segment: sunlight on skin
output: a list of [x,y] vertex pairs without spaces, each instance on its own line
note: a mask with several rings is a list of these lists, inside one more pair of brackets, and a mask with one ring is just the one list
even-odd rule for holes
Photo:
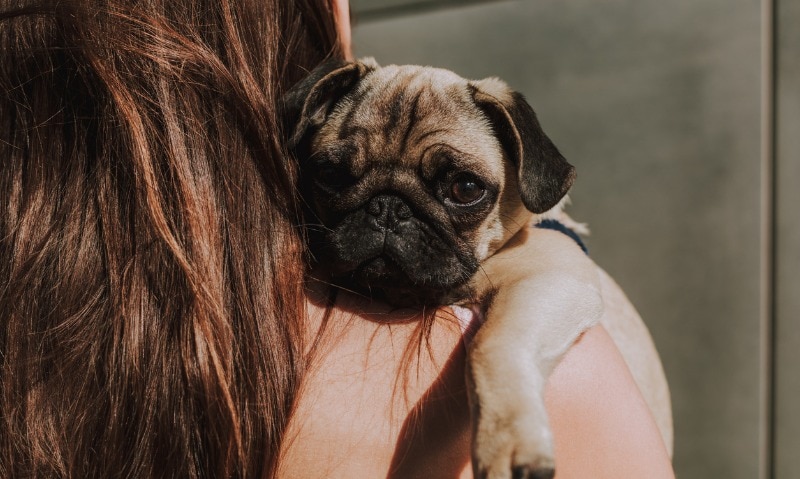
[[596,326],[588,331],[568,352],[554,371],[547,384],[545,398],[555,442],[557,479],[606,478],[674,478],[668,454],[649,409],[613,340],[602,326]]

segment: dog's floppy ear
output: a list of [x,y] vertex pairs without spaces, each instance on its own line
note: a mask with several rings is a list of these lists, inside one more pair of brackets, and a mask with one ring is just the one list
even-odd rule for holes
[[327,117],[335,103],[353,88],[357,82],[369,72],[378,66],[370,59],[354,62],[347,62],[337,59],[331,59],[324,62],[317,67],[305,78],[292,87],[283,97],[283,114],[285,125],[285,131],[290,132],[289,148],[295,148],[309,134],[321,125]]
[[534,111],[521,94],[512,90],[500,79],[491,78],[483,80],[470,82],[473,97],[477,105],[488,117],[505,150],[518,169],[518,180],[521,197],[526,208],[535,213],[542,213],[554,207],[567,193],[575,178],[575,169],[566,160],[542,130]]

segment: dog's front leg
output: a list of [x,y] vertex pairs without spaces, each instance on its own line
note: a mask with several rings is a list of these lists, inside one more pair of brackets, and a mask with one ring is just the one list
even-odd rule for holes
[[548,478],[554,474],[553,442],[545,411],[543,395],[546,380],[561,357],[583,332],[598,322],[603,310],[596,265],[559,233],[538,230],[532,240],[532,233],[526,229],[517,234],[511,241],[487,261],[476,279],[476,288],[490,296],[486,321],[473,340],[469,352],[468,379],[474,427],[473,467],[476,478]]

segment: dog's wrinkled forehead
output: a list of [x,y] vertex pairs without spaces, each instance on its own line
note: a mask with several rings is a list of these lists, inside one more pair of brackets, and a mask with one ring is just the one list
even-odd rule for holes
[[313,151],[335,144],[350,143],[360,151],[351,158],[353,168],[365,167],[367,161],[373,166],[385,164],[410,168],[433,168],[437,166],[436,156],[445,153],[448,158],[456,158],[463,168],[471,165],[497,170],[484,172],[493,176],[502,176],[502,149],[487,118],[477,107],[470,93],[467,80],[447,70],[414,66],[387,66],[373,71],[360,80],[359,84],[336,104],[327,122],[321,127],[312,144]]

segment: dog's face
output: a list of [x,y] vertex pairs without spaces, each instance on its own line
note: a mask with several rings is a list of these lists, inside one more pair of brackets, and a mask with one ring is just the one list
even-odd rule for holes
[[383,293],[394,303],[433,303],[452,299],[453,292],[462,289],[477,272],[480,264],[526,223],[531,212],[540,213],[552,208],[567,192],[575,173],[540,129],[532,110],[521,97],[495,78],[472,83],[446,70],[413,66],[379,67],[370,62],[323,65],[287,95],[287,115],[294,133],[291,144],[301,163],[301,187],[308,206],[312,255],[342,282]]

